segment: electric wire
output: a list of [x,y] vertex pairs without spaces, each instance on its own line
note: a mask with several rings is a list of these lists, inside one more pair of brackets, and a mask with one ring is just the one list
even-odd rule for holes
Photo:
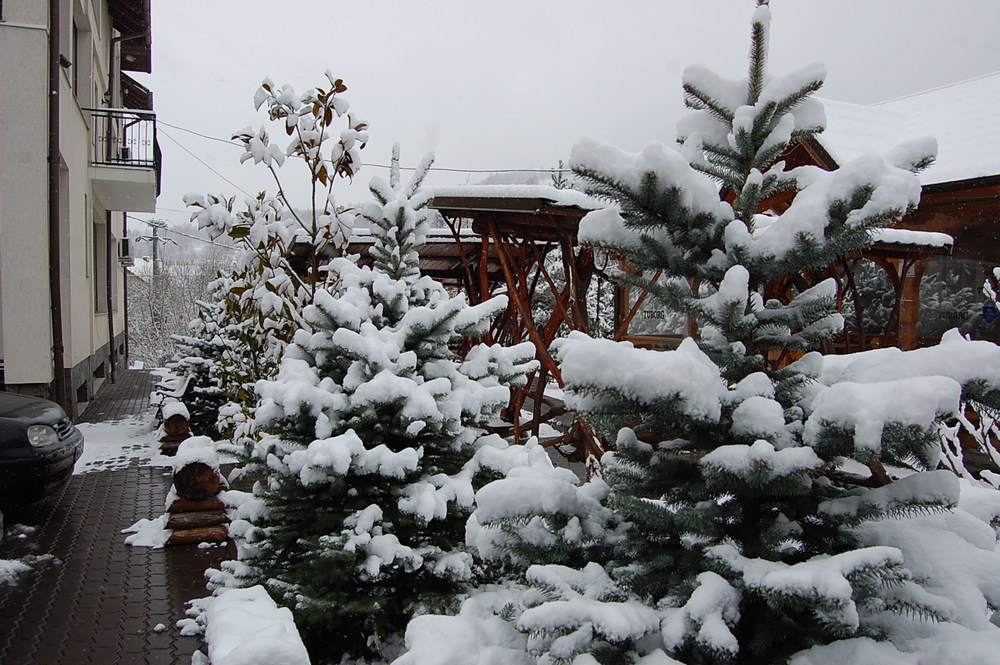
[[[458,173],[483,173],[487,174],[496,173],[556,173],[571,172],[569,168],[550,168],[546,169],[528,168],[498,169],[468,169],[445,167],[431,166],[429,170],[434,171]],[[169,123],[158,118],[156,123],[203,138],[239,148],[243,146],[232,141],[202,133],[185,127]],[[389,169],[391,165],[368,162],[362,162],[362,166]],[[406,167],[400,166],[401,170],[413,171],[417,167]]]
[[160,130],[160,134],[164,135],[179,147],[190,155],[200,163],[229,184],[231,185],[248,196],[252,196],[251,194],[229,179],[203,160],[201,158],[178,141],[169,134]]
[[[429,169],[433,171],[460,173],[558,173],[571,171],[565,168],[537,169],[465,169],[433,166]],[[253,196],[244,189],[225,176],[168,133],[160,129],[159,133],[163,135],[220,178],[247,196]],[[164,121],[158,118],[157,124],[188,133],[201,138],[240,148],[241,146],[233,141],[210,135],[185,127]],[[184,234],[169,226],[169,230],[179,235],[229,249],[236,249],[231,247],[213,242],[196,236]],[[157,205],[157,212],[161,211],[189,215],[191,211],[164,207]],[[390,165],[366,162],[362,162],[363,166],[389,169]],[[399,166],[401,170],[413,171],[417,167],[409,167]]]

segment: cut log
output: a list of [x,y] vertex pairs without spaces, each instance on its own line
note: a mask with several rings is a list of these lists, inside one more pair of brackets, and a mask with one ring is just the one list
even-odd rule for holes
[[179,497],[191,501],[204,501],[218,494],[224,487],[220,474],[207,464],[200,462],[193,462],[174,472],[173,479],[174,488]]
[[175,442],[171,442],[163,440],[161,440],[160,449],[161,454],[165,456],[172,457],[176,455],[179,444]]
[[191,437],[190,432],[179,435],[165,435],[160,440],[160,450],[163,455],[168,456],[175,456],[180,445],[184,441]]
[[228,523],[228,518],[224,511],[201,511],[195,512],[173,513],[169,514],[168,520],[166,528],[175,530],[222,525]]
[[168,507],[168,513],[178,513],[204,511],[220,511],[225,509],[224,504],[217,498],[212,497],[203,501],[192,501],[180,498],[175,499]]
[[166,434],[171,437],[175,437],[189,434],[190,428],[188,419],[183,414],[174,414],[164,420],[163,426]]
[[172,533],[167,542],[168,545],[195,544],[202,542],[223,542],[229,540],[229,535],[227,529],[223,526],[209,526],[196,528],[177,530]]

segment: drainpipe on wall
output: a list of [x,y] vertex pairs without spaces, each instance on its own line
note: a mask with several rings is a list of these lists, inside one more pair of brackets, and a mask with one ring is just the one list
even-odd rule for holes
[[109,342],[110,380],[112,384],[116,383],[116,377],[117,351],[115,346],[114,321],[114,296],[112,288],[116,275],[113,267],[112,226],[112,215],[111,211],[106,211],[106,292]]
[[70,407],[67,398],[65,378],[61,294],[60,211],[59,205],[60,199],[59,182],[60,164],[59,139],[60,135],[59,120],[60,33],[60,0],[49,0],[49,89],[48,112],[48,201],[49,276],[53,373],[52,391],[54,400],[69,413]]
[[[128,266],[122,265],[123,291],[123,330],[125,333],[124,346],[126,367],[130,367],[130,348],[129,335],[128,286]],[[128,239],[128,215],[123,213],[123,239]],[[131,245],[129,255],[132,256]]]

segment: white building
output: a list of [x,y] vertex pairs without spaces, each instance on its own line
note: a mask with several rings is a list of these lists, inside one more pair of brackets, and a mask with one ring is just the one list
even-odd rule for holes
[[[150,0],[54,0],[59,15],[51,22],[49,3],[39,0],[0,0],[0,358],[2,362],[0,381],[7,390],[58,397],[60,373],[67,409],[77,412],[125,355],[125,313],[119,239],[124,237],[124,212],[153,212],[158,188],[159,160],[151,93],[122,71],[150,71]],[[58,175],[50,180],[48,102],[52,88],[58,91]],[[60,62],[56,78],[51,78],[49,38],[55,34]],[[57,229],[59,263],[50,271],[50,229]],[[53,322],[61,317],[61,343]],[[50,200],[55,209],[50,221]]]

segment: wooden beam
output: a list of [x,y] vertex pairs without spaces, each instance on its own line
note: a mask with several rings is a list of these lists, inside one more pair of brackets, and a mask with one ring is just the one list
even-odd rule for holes
[[901,296],[899,301],[898,326],[898,336],[899,346],[903,351],[915,349],[919,346],[919,338],[917,327],[920,316],[920,285],[924,272],[925,266],[923,261],[917,260],[912,263],[912,269],[903,274],[901,280]]
[[536,352],[540,362],[555,379],[561,389],[564,385],[563,380],[558,368],[547,347],[540,336],[532,318],[530,307],[521,300],[506,247],[502,246],[494,224],[491,220],[489,227],[489,231],[497,250],[501,265],[508,287],[508,295],[514,302],[528,333],[529,337],[536,347]]
[[[648,295],[648,290],[644,290],[638,297],[625,317],[620,324],[614,335],[613,339],[619,340],[627,333],[628,327]],[[655,283],[663,275],[663,269],[659,269],[655,274],[651,281]],[[627,305],[628,299],[628,291],[626,291],[624,301]]]
[[[562,300],[561,292],[560,291],[544,265],[544,254],[540,255],[533,245],[532,248],[539,273],[543,276],[551,291],[555,300],[554,313],[559,314],[566,324],[573,330],[573,324]],[[545,334],[544,337],[549,338]]]

